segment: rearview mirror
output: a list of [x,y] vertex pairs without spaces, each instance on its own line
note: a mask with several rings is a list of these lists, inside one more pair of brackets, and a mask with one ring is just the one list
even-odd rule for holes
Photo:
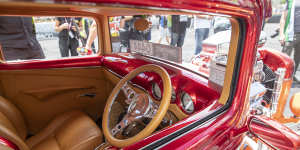
[[248,123],[249,132],[255,136],[263,142],[269,146],[275,149],[299,149],[300,147],[300,136],[295,133],[291,130],[282,124],[276,121],[266,117],[262,116],[251,116],[249,119],[249,125]]
[[142,18],[140,18],[136,20],[135,19],[134,26],[137,31],[144,31],[148,29],[149,27],[149,23],[146,19]]

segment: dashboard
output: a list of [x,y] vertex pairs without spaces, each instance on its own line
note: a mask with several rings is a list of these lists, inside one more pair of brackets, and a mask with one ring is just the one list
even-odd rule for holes
[[[160,66],[164,68],[168,73],[170,77],[172,85],[172,89],[171,104],[175,104],[182,111],[187,115],[193,114],[195,112],[202,110],[220,98],[220,93],[208,84],[208,79],[205,77],[174,64],[136,54],[122,53],[118,54],[114,54],[106,55],[102,58],[102,64],[104,67],[115,75],[121,78],[128,74],[131,71],[143,65],[150,64],[155,64]],[[140,74],[130,82],[146,91],[151,97],[157,101],[160,101],[163,91],[162,92],[163,86],[162,82],[160,78],[157,74],[150,72],[146,72]]]

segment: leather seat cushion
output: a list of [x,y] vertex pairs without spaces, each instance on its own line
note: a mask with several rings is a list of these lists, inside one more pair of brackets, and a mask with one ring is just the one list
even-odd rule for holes
[[101,144],[103,140],[102,138],[102,134],[100,130],[93,120],[91,120],[88,116],[83,113],[79,111],[71,111],[59,116],[52,121],[51,121],[49,125],[37,134],[26,141],[27,145],[33,150],[43,150],[47,149],[56,150],[66,150],[64,149],[73,150],[94,150],[97,146]]

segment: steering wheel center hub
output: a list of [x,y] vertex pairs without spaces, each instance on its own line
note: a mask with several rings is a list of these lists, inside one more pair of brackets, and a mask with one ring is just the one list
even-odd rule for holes
[[135,116],[133,117],[142,116],[146,114],[147,114],[150,109],[150,104],[151,102],[149,97],[145,94],[138,94],[133,100],[130,104],[127,111],[130,116]]

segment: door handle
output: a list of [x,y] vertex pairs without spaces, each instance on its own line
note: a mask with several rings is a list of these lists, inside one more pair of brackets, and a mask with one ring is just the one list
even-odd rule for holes
[[79,95],[79,97],[85,97],[94,98],[96,95],[96,93],[87,93]]

